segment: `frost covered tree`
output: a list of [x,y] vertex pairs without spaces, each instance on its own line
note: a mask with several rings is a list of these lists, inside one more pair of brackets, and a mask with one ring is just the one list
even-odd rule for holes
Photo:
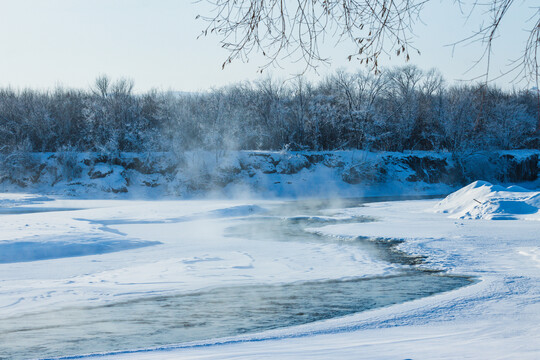
[[286,108],[284,102],[288,95],[287,90],[284,83],[268,77],[257,82],[251,94],[255,101],[252,102],[253,112],[259,120],[259,142],[256,148],[263,149],[279,149],[281,145],[287,142],[286,113]]
[[61,88],[50,91],[0,89],[0,153],[9,153],[23,149],[40,152],[71,151],[135,152],[171,151],[178,154],[191,150],[201,149],[214,151],[217,156],[229,149],[255,150],[308,149],[315,150],[360,149],[389,151],[404,150],[447,150],[455,152],[483,149],[539,148],[538,138],[535,134],[535,122],[539,115],[536,91],[505,91],[485,84],[448,87],[437,71],[424,71],[411,66],[382,70],[378,76],[366,70],[353,73],[338,72],[317,83],[311,83],[304,78],[298,78],[296,82],[281,82],[269,78],[253,83],[247,82],[193,94],[151,91],[135,94],[129,82],[99,78],[96,86],[86,91]]

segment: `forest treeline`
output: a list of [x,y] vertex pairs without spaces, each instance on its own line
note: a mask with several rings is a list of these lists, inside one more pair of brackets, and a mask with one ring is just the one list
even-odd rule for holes
[[389,151],[418,150],[445,150],[454,152],[482,149],[539,148],[538,125],[539,111],[538,90],[508,91],[481,84],[448,85],[437,70],[423,71],[413,66],[387,69],[378,76],[367,72],[349,73],[340,71],[314,85],[301,77],[284,83],[270,78],[255,82],[245,82],[200,93],[182,93],[151,91],[140,94],[133,92],[133,82],[124,79],[112,81],[106,76],[100,76],[89,90],[58,88],[49,91],[0,89],[0,151],[6,153],[17,151],[47,152],[66,151],[124,151],[128,152],[244,149],[255,150],[308,150],[359,149]]

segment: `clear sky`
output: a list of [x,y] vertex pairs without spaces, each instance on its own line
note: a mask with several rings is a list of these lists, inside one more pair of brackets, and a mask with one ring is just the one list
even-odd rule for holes
[[[257,69],[263,60],[254,54],[248,63],[236,62],[222,70],[220,66],[228,54],[219,47],[217,37],[196,38],[205,27],[204,22],[195,19],[196,15],[205,11],[204,6],[188,0],[0,0],[0,86],[43,88],[52,88],[58,85],[70,87],[87,88],[99,74],[107,74],[113,78],[124,77],[133,79],[137,90],[144,91],[153,88],[165,90],[198,91],[245,80],[254,80],[266,75],[257,75]],[[481,50],[479,45],[459,46],[454,51],[447,45],[466,37],[479,27],[479,18],[475,14],[467,20],[452,0],[434,0],[427,6],[417,27],[415,43],[422,53],[413,57],[411,63],[425,69],[437,67],[448,81],[471,78],[483,72],[485,67],[480,66],[469,74],[464,73],[478,57]],[[518,1],[504,20],[500,37],[496,40],[494,57],[491,69],[494,76],[504,70],[508,60],[518,56],[527,36],[524,28],[533,25],[525,21],[535,13],[531,1]],[[345,60],[349,50],[345,43],[335,47],[333,41],[327,41],[322,50],[333,59],[331,65],[320,67],[318,75],[310,71],[306,76],[315,81],[339,68],[353,71],[362,68],[359,64]],[[287,78],[300,69],[299,65],[284,61],[281,68],[269,69],[275,78]],[[383,58],[381,62],[387,65],[405,64],[401,58],[387,61]],[[511,87],[509,76],[496,82],[503,87]],[[522,82],[517,87],[525,86]]]

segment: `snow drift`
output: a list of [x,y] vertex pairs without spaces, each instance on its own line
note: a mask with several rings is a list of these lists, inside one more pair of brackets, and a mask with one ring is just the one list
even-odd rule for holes
[[540,192],[532,191],[519,186],[513,185],[506,188],[499,185],[494,185],[485,181],[475,181],[467,186],[449,195],[434,207],[437,212],[449,214],[451,218],[470,219],[507,220],[517,219],[540,220]]

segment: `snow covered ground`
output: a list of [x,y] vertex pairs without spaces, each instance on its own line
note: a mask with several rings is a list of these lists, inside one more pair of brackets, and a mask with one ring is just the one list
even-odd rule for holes
[[[380,221],[367,223],[330,225],[313,231],[343,237],[365,236],[404,239],[400,247],[404,251],[428,256],[426,267],[443,269],[451,273],[475,276],[479,280],[476,284],[447,293],[342,318],[255,335],[249,338],[228,339],[221,344],[214,345],[196,344],[158,351],[121,354],[109,357],[115,359],[263,359],[269,358],[290,359],[486,359],[538,359],[540,355],[540,243],[538,235],[540,225],[539,221],[522,219],[503,221],[464,218],[456,219],[438,211],[452,201],[447,200],[440,205],[437,199],[367,204],[367,206],[343,211],[342,215],[373,215]],[[459,203],[463,206],[466,198],[475,203],[477,184],[473,184],[470,188],[454,196],[460,198]],[[483,183],[487,194],[503,190]],[[523,193],[512,187],[511,192]]]
[[[236,218],[265,211],[262,207],[272,202],[259,201],[258,205],[234,201],[172,201],[72,200],[40,201],[44,199],[8,194],[0,199],[5,204],[20,204],[15,207],[3,207],[0,249],[0,316],[4,316],[77,303],[117,301],[136,296],[188,291],[218,286],[257,283],[282,283],[303,280],[328,279],[389,274],[396,266],[372,260],[369,255],[355,247],[337,243],[321,244],[289,242],[253,241],[238,238],[224,237],[224,231]],[[29,213],[22,213],[25,208]]]
[[[105,305],[161,295],[189,293],[221,287],[256,284],[279,284],[313,280],[370,277],[395,273],[399,266],[374,259],[371,254],[356,246],[341,242],[326,243],[317,242],[256,241],[224,234],[226,229],[251,216],[266,216],[268,209],[282,202],[259,200],[255,202],[223,200],[164,201],[94,200],[74,200],[22,194],[1,194],[0,199],[0,220],[2,224],[0,239],[0,337],[10,350],[0,348],[0,357],[13,358],[15,349],[23,350],[31,345],[39,350],[39,346],[47,347],[47,339],[51,340],[53,330],[44,332],[39,329],[50,324],[34,323],[33,316],[42,319],[47,314],[55,318],[55,311]],[[28,342],[19,336],[21,332],[35,338]]]
[[[327,209],[324,216],[343,219],[367,216],[377,218],[375,222],[347,222],[315,227],[308,231],[347,240],[360,236],[404,240],[398,248],[408,253],[428,257],[421,267],[444,270],[450,274],[475,276],[478,281],[472,285],[450,292],[339,318],[259,333],[100,356],[113,359],[336,359],[538,359],[540,354],[540,224],[537,211],[511,213],[516,201],[538,209],[537,193],[514,187],[505,190],[487,183],[474,183],[443,201],[427,200],[370,203],[363,207]],[[3,194],[0,198],[2,230],[0,261],[0,320],[68,306],[111,303],[127,299],[190,291],[228,285],[283,283],[312,280],[388,275],[398,272],[401,266],[376,260],[360,248],[341,241],[330,243],[254,241],[235,237],[224,237],[225,229],[246,216],[262,216],[277,201],[200,201],[65,200],[29,195]],[[503,214],[506,221],[487,220]]]

